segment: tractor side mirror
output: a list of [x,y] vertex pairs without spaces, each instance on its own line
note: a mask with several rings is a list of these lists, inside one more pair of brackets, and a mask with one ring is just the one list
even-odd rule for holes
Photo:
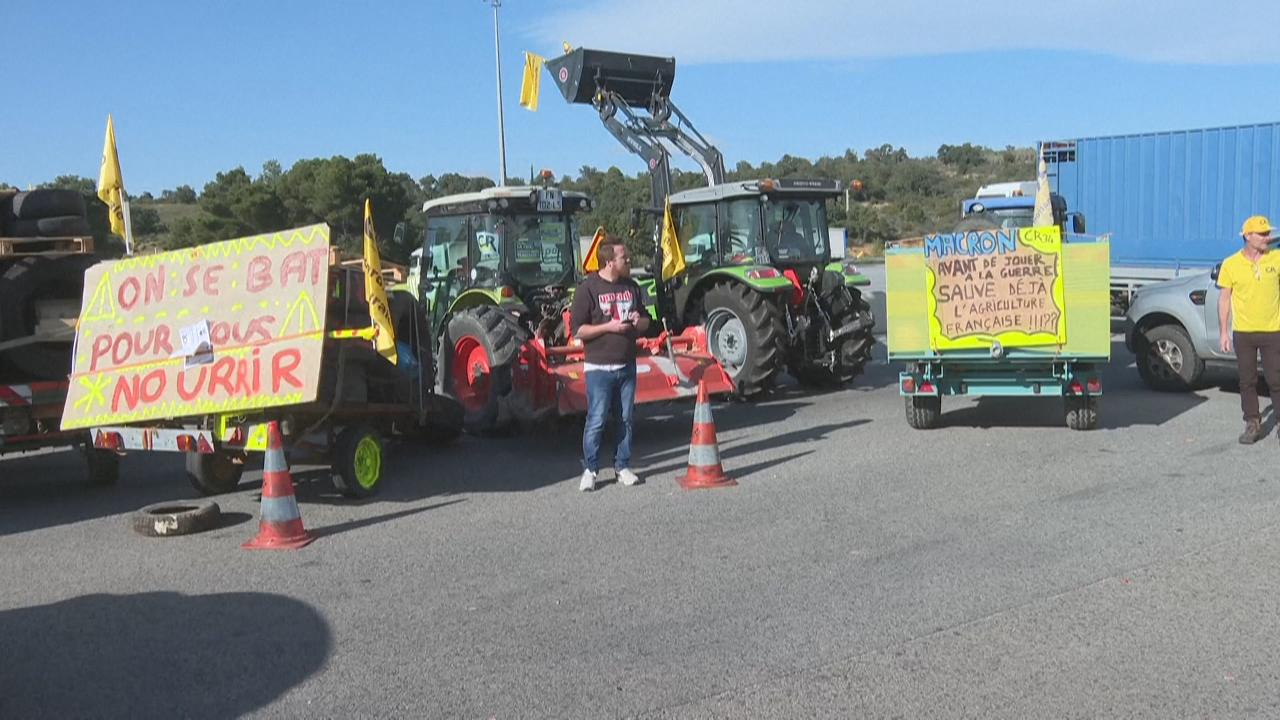
[[1082,235],[1086,233],[1086,222],[1085,217],[1082,213],[1077,212],[1071,213],[1072,227],[1072,233]]

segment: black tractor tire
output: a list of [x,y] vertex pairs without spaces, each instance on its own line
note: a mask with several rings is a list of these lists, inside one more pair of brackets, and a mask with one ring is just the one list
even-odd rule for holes
[[1206,363],[1198,356],[1188,333],[1181,327],[1175,324],[1165,324],[1156,326],[1134,334],[1134,345],[1136,364],[1140,378],[1149,389],[1162,392],[1187,392],[1193,389],[1203,376]]
[[969,232],[991,230],[998,230],[1002,227],[990,218],[979,215],[962,218],[952,229],[952,233]]
[[359,499],[371,497],[379,492],[385,472],[385,444],[376,430],[368,426],[347,426],[340,431],[335,441],[335,456],[333,481],[336,489],[348,498]]
[[[772,390],[776,385],[778,375],[784,370],[786,355],[786,333],[779,310],[773,299],[758,292],[743,283],[719,282],[709,289],[702,298],[703,320],[711,353],[721,364],[735,386],[735,395],[744,398]],[[725,334],[725,324],[730,326]]]
[[[461,402],[464,408],[464,425],[467,431],[479,435],[494,433],[504,430],[512,424],[511,418],[502,417],[500,411],[501,399],[512,393],[514,368],[523,345],[528,339],[528,334],[512,314],[494,306],[482,305],[460,311],[449,320],[441,347],[441,383],[445,393]],[[474,397],[466,386],[459,386],[457,374],[464,373],[471,374],[464,368],[455,368],[458,347],[475,349],[477,344],[483,350],[488,367],[488,387],[482,391],[484,397]]]
[[202,494],[208,496],[231,493],[237,489],[244,471],[244,464],[235,462],[230,454],[224,451],[218,451],[213,453],[204,453],[190,452],[186,453],[186,474],[193,487]]
[[[41,300],[74,300],[78,306],[82,298],[85,271],[99,260],[92,255],[72,255],[60,257],[26,257],[9,266],[0,279],[0,340],[10,340],[32,335],[38,322],[36,303]],[[16,370],[36,381],[65,379],[72,370],[72,341],[33,343],[16,347],[5,353],[5,360]]]
[[35,220],[65,216],[87,217],[87,209],[84,195],[78,191],[62,189],[42,189],[16,193],[10,204],[13,220]]
[[131,521],[134,530],[141,535],[152,537],[163,537],[196,533],[216,528],[220,524],[221,518],[220,507],[213,501],[171,501],[152,504],[139,509],[132,514]]
[[59,216],[50,218],[43,218],[35,220],[18,220],[13,222],[9,233],[10,237],[21,238],[52,237],[85,237],[92,234],[87,219],[80,216]]
[[907,422],[910,427],[917,430],[932,429],[936,427],[941,416],[941,397],[934,395],[920,395],[916,396],[904,396]]
[[1098,396],[1068,396],[1064,398],[1066,424],[1068,428],[1079,431],[1092,430],[1098,428]]

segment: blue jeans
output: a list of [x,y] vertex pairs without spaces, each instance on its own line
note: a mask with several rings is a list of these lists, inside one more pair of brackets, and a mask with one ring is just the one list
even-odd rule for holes
[[583,440],[583,468],[598,473],[601,438],[607,418],[612,417],[615,433],[616,447],[614,465],[616,471],[628,468],[631,456],[633,410],[636,390],[636,367],[633,363],[621,369],[613,371],[592,370],[585,372],[588,403],[588,409]]

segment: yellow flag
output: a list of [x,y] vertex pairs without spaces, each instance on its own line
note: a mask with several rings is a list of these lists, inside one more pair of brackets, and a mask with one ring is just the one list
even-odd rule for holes
[[117,236],[125,238],[126,232],[123,208],[123,197],[124,187],[117,152],[112,117],[109,115],[97,191],[98,197],[108,206],[111,231]]
[[588,273],[598,271],[600,267],[597,251],[606,234],[604,227],[599,226],[594,236],[592,243],[589,248],[583,261],[583,270]]
[[526,62],[522,84],[520,105],[531,111],[537,112],[541,73],[545,59],[535,54],[525,51]]
[[666,201],[661,239],[662,256],[663,256],[661,272],[663,281],[667,281],[686,270],[686,265],[682,249],[680,247],[671,209],[669,197]]
[[398,363],[393,326],[385,288],[385,282],[381,269],[380,257],[377,248],[371,212],[370,200],[366,199],[365,207],[363,268],[365,275],[366,300],[368,304],[371,321],[378,330],[375,345],[379,354],[394,364]]
[[1035,201],[1032,227],[1045,227],[1054,226],[1054,222],[1050,197],[1050,189],[1047,174],[1046,164],[1041,150],[1038,162],[1037,180],[1038,184]]

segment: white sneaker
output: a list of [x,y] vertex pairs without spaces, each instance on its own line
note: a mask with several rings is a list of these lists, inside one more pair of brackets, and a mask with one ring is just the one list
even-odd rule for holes
[[634,486],[640,482],[640,478],[629,469],[624,469],[617,472],[617,477],[620,484],[627,486]]
[[595,489],[596,478],[597,474],[589,470],[584,470],[580,480],[579,489],[581,491],[591,491]]

